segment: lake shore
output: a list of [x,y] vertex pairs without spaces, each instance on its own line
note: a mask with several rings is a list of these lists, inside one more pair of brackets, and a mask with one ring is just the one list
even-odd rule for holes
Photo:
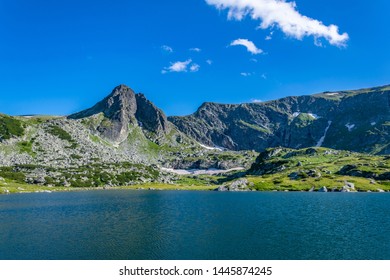
[[0,186],[0,195],[23,193],[41,193],[64,192],[94,191],[97,190],[157,190],[161,191],[168,190],[196,191],[212,191],[219,186],[195,186],[181,185],[159,184],[153,184],[137,185],[127,186],[105,187],[78,188],[70,187],[53,187],[37,185],[23,184],[19,184],[12,183]]
[[[127,186],[105,187],[78,188],[70,187],[53,187],[37,185],[23,184],[11,184],[4,186],[0,186],[0,195],[14,194],[33,193],[42,193],[65,192],[99,191],[106,190],[131,190],[138,191],[136,190],[153,191],[215,191],[220,186],[216,185],[210,185],[206,186],[202,185],[189,185],[157,184],[146,184]],[[298,190],[294,188],[290,189],[285,189],[276,188],[272,189],[255,189],[243,190],[245,191],[268,192],[321,192],[323,191],[313,190],[308,191],[302,190]],[[360,192],[361,193],[373,192],[374,193],[386,193],[390,190],[378,190],[374,191],[366,189],[368,190],[362,190],[354,191],[354,193]],[[328,192],[332,192],[330,189]]]

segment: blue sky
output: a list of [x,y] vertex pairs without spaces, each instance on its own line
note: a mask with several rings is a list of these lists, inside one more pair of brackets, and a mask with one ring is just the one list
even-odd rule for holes
[[[331,0],[296,0],[294,5],[291,1],[271,0],[193,0],[137,1],[69,0],[65,1],[29,0],[0,0],[0,112],[13,115],[24,114],[69,114],[91,106],[104,97],[118,84],[126,84],[137,92],[141,92],[169,115],[183,115],[193,113],[202,102],[238,103],[274,99],[290,95],[310,94],[330,90],[351,89],[390,84],[390,26],[387,19],[390,8],[390,1],[384,0],[363,1]],[[329,26],[336,25],[338,30]]]

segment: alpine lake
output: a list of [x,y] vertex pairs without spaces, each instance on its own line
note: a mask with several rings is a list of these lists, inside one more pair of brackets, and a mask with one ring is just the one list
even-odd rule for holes
[[329,193],[307,192],[235,192],[128,190],[98,190],[93,191],[12,194],[0,196],[0,259],[7,260],[147,260],[211,260],[215,259],[294,260],[375,260],[390,259],[390,193]]

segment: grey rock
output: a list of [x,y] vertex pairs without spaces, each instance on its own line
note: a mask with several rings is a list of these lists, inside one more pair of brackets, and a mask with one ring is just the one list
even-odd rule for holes
[[298,172],[293,172],[289,174],[288,177],[292,180],[298,180],[300,177]]
[[320,192],[328,192],[327,188],[324,186],[322,187],[317,191]]
[[229,191],[229,189],[225,186],[219,186],[219,187],[214,190],[217,191],[222,192]]
[[343,186],[340,191],[341,192],[351,192],[351,189],[349,187],[345,186]]
[[236,191],[243,190],[247,188],[249,183],[247,179],[238,179],[240,180],[233,181],[228,187],[230,191]]

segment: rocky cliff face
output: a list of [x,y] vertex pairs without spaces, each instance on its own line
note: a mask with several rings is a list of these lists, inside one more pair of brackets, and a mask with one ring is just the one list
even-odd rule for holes
[[145,130],[149,133],[149,138],[153,139],[156,143],[164,142],[164,136],[171,131],[171,125],[168,121],[164,113],[159,109],[142,94],[137,94],[136,97],[137,106],[137,110],[134,117],[138,120],[138,124]]
[[355,91],[329,92],[316,95],[284,98],[270,102],[233,105],[210,103],[205,103],[192,115],[184,117],[170,117],[169,120],[176,125],[179,130],[191,137],[209,146],[219,146],[233,150],[252,150],[262,151],[267,148],[280,146],[294,148],[299,148],[319,146],[363,152],[385,154],[390,153],[390,86]]

